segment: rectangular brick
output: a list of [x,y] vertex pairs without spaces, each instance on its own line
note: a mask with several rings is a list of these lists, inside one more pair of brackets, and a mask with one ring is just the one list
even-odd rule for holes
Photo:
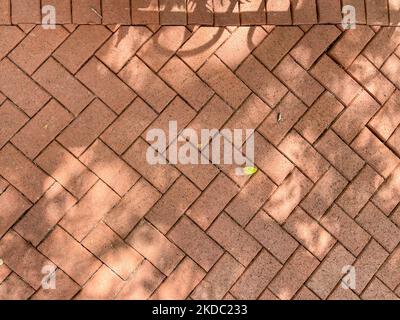
[[353,63],[347,71],[370,92],[381,104],[384,104],[389,98],[395,89],[394,85],[388,80],[386,78],[372,63],[367,60],[364,56],[360,55]]
[[298,291],[293,300],[307,301],[320,300],[318,296],[314,294],[311,290],[304,286]]
[[342,19],[342,10],[341,1],[339,0],[317,0],[318,11],[319,15],[319,23],[335,23],[333,24],[341,23]]
[[274,28],[274,29],[265,39],[254,51],[254,55],[271,71],[279,62],[292,48],[303,35],[303,33],[301,29],[297,27],[278,27],[280,26]]
[[22,194],[17,191],[14,187],[10,186],[10,187],[0,194],[0,206],[2,209],[2,217],[0,220],[0,237],[4,235],[23,214],[31,205],[31,204]]
[[235,284],[231,290],[231,292],[236,298],[241,299],[252,300],[257,299],[277,273],[281,268],[282,265],[269,253],[265,250],[262,250],[261,252],[252,263],[246,270]]
[[51,95],[59,101],[70,111],[76,116],[88,105],[93,98],[92,93],[87,89],[66,70],[52,58],[50,58],[37,70],[33,76],[33,79],[46,89]]
[[341,245],[337,244],[329,253],[324,260],[310,278],[307,282],[307,286],[314,292],[322,299],[326,299],[329,295],[334,289],[343,276],[342,270],[344,266],[352,265],[355,260],[354,256],[349,252]]
[[10,231],[0,240],[0,255],[6,264],[26,282],[36,290],[41,286],[43,276],[42,272],[42,268],[47,265],[53,265],[50,261],[14,231]]
[[90,279],[79,293],[74,299],[79,300],[112,300],[117,294],[123,285],[123,280],[114,273],[106,266],[102,265]]
[[316,81],[301,67],[289,56],[286,56],[282,61],[275,69],[273,73],[307,105],[311,106],[317,98],[325,89]]
[[25,239],[36,246],[43,240],[48,233],[58,222],[64,215],[77,201],[61,186],[56,182],[43,196],[23,217],[14,227],[14,230],[18,232]]
[[0,25],[7,25],[11,23],[11,11],[10,0],[0,0]]
[[398,227],[393,223],[376,207],[370,202],[363,208],[363,209],[357,217],[355,221],[374,237],[374,239],[380,243],[388,252],[392,252],[397,246],[400,241],[400,231]]
[[51,290],[47,290],[42,287],[29,299],[34,300],[69,300],[73,298],[78,292],[82,288],[61,270],[58,268],[53,272],[55,272],[57,284],[56,283],[56,288]]
[[358,276],[355,291],[358,294],[360,294],[368,284],[374,275],[387,258],[389,254],[374,240],[371,240],[364,250],[357,259],[353,265],[357,271]]
[[[373,39],[369,43],[366,47],[363,52],[364,56],[368,58],[379,70],[384,63],[390,56],[400,43],[400,29],[393,27],[382,27]],[[379,54],[376,53],[379,52]]]
[[[79,284],[82,285],[90,278],[101,265],[101,262],[97,259],[78,242],[62,229],[57,226],[56,227],[43,243],[41,243],[38,249],[67,273],[74,280]],[[63,251],[59,249],[63,247]]]
[[112,109],[119,114],[124,110],[126,106],[132,102],[136,95],[131,89],[97,59],[93,58],[77,73],[76,77],[90,89]]
[[[314,25],[291,51],[291,55],[301,66],[307,70],[309,69],[334,41],[338,38],[341,33],[337,27],[330,25]],[[329,3],[333,2],[332,0],[328,0]]]
[[54,180],[37,167],[17,149],[10,144],[8,144],[2,148],[0,152],[0,174],[28,198],[31,202],[36,202],[41,196],[54,182]]
[[123,161],[101,141],[97,140],[79,159],[91,170],[121,196],[123,196],[137,181],[140,177],[138,173],[135,171]]
[[400,167],[398,167],[383,184],[379,191],[375,193],[371,201],[377,206],[388,216],[395,208],[400,201]]
[[349,144],[360,132],[374,115],[381,107],[365,90],[360,95],[353,100],[353,101],[338,118],[332,126],[332,128],[338,136],[340,136],[345,142]]
[[325,130],[330,127],[331,124],[339,113],[345,108],[333,95],[326,91],[308,110],[301,120],[296,124],[295,128],[310,144],[314,143]]
[[[57,16],[56,17],[56,23],[59,24],[68,24],[72,23],[72,14],[71,1],[69,0],[42,0],[42,8],[49,5],[54,7],[56,11]],[[44,15],[42,11],[42,19],[47,15],[47,11]]]
[[319,220],[332,204],[344,189],[348,183],[347,181],[335,168],[331,167],[324,175],[315,185],[311,191],[307,196],[301,203],[301,207],[309,213],[315,219]]
[[296,251],[288,261],[283,267],[281,271],[274,279],[269,285],[268,287],[276,296],[282,300],[287,300],[292,298],[295,294],[301,287],[307,279],[317,267],[319,263],[317,259],[303,247],[299,247]]
[[351,146],[360,156],[380,174],[386,179],[390,174],[400,162],[399,158],[389,149],[369,130],[365,128],[352,143]]
[[[60,26],[55,29],[45,29],[41,26],[36,26],[20,44],[10,53],[9,58],[23,70],[31,75],[51,54],[66,38],[69,34],[64,28]],[[28,51],[32,54],[27,55]]]
[[346,144],[331,130],[328,130],[318,142],[315,146],[318,151],[345,177],[349,180],[352,180],[362,168],[365,162]]
[[290,0],[266,0],[267,23],[270,25],[291,25],[292,23],[291,12],[291,5]]
[[99,179],[92,173],[80,162],[71,154],[56,142],[53,142],[36,158],[35,163],[56,180],[73,195],[79,199],[95,184],[95,182]]
[[[143,139],[154,142],[154,140],[150,131],[155,129],[160,130],[164,130],[164,132],[168,132],[169,130],[171,120],[176,121],[177,132],[181,132],[189,123],[196,115],[196,112],[184,101],[180,97],[176,97],[163,111],[158,117],[141,135]],[[166,141],[166,146],[160,146],[156,149],[161,153],[165,152],[170,145],[176,141],[171,136],[171,141]],[[231,110],[227,105],[227,109]],[[205,109],[203,107],[202,111]]]
[[131,6],[132,12],[131,10],[132,22],[134,24],[159,24],[159,7],[158,0],[133,0],[131,2]]
[[208,234],[241,263],[245,266],[249,265],[249,264],[261,249],[261,247],[255,239],[227,215],[223,212],[212,225],[207,232]]
[[251,92],[247,86],[232,73],[216,56],[212,56],[202,67],[198,72],[198,74],[203,81],[204,81],[232,107],[237,109],[250,94]]
[[301,201],[304,196],[309,192],[312,187],[312,182],[297,169],[294,169],[292,173],[285,180],[272,195],[264,207],[264,208],[278,223],[283,224],[287,218],[295,208]]
[[390,0],[388,1],[389,9],[389,17],[390,25],[395,26],[399,26],[400,24],[400,17],[399,13],[400,9],[400,2],[397,0]]
[[288,90],[271,72],[260,63],[251,55],[250,55],[236,71],[236,75],[253,91],[271,107],[275,107],[282,98],[284,97]]
[[6,180],[1,177],[0,178],[0,194],[2,194],[8,186],[9,184]]
[[203,230],[207,229],[218,215],[238,192],[238,188],[227,176],[222,173],[220,173],[207,188],[189,209],[186,214],[196,222]]
[[214,21],[213,12],[213,0],[187,0],[187,5],[188,25],[213,25],[213,19]]
[[134,250],[121,239],[118,235],[102,222],[100,222],[85,238],[82,243],[85,247],[101,260],[112,270],[122,278],[122,279],[127,280],[132,272],[134,272],[143,260],[143,257]]
[[158,163],[156,164],[149,164],[146,157],[147,152],[153,152],[154,149],[145,141],[140,137],[128,150],[124,155],[123,159],[135,169],[139,173],[143,176],[160,191],[164,194],[167,190],[179,176],[179,172],[175,168],[174,166],[167,163],[163,164]]
[[160,25],[187,25],[186,4],[186,0],[159,0],[160,21]]
[[[304,211],[300,208],[296,208],[294,212],[289,216],[284,225],[285,230],[291,234],[295,238],[308,250],[316,257],[322,261],[335,244],[336,239],[331,236],[324,228],[319,225],[317,221],[312,218]],[[307,226],[307,231],[305,232],[304,226]]]
[[187,298],[195,287],[196,287],[205,276],[205,272],[194,262],[190,258],[186,257],[178,266],[174,271],[161,285],[154,293],[151,297],[152,300],[182,300]]
[[343,70],[328,57],[329,56],[324,55],[319,61],[311,70],[311,74],[323,85],[329,90],[337,97],[342,100],[342,101],[347,107],[352,100],[356,97],[361,90],[361,87]]
[[[262,122],[271,111],[267,104],[266,104],[259,98],[255,94],[251,94],[243,103],[240,107],[228,121],[224,126],[224,129],[228,129],[233,130],[236,128],[241,128],[242,130],[249,129],[254,129],[259,127]],[[243,142],[245,139],[245,135],[243,132],[242,136]]]
[[250,180],[246,185],[237,195],[230,203],[225,210],[232,218],[242,226],[245,226],[259,210],[267,200],[276,188],[275,184],[266,176],[261,172],[257,172]]
[[356,11],[356,23],[359,24],[366,24],[366,13],[365,4],[364,0],[342,0],[342,5],[345,6],[350,5],[354,7]]
[[164,26],[159,29],[150,40],[145,43],[138,52],[137,55],[151,68],[156,72],[160,70],[161,68],[176,52],[190,37],[190,31],[183,25],[177,26]]
[[370,198],[383,182],[383,178],[376,173],[370,166],[366,165],[360,172],[356,178],[351,182],[349,186],[346,190],[340,197],[337,201],[337,204],[343,208],[350,216],[354,218],[364,206]]
[[[9,59],[5,58],[0,63],[0,90],[23,110],[30,117],[34,115],[49,99],[49,95],[44,91],[30,78],[13,64]],[[22,92],[18,88],[25,88]]]
[[176,181],[146,216],[147,221],[148,220],[163,233],[166,234],[196,199],[200,194],[200,190],[197,189],[194,184],[189,181],[185,176],[180,176]]
[[121,238],[125,238],[134,227],[138,223],[160,198],[160,193],[145,180],[141,178],[112,210],[108,213],[104,220],[106,224],[110,226]]
[[11,0],[11,4],[12,22],[14,24],[41,24],[41,5],[40,0]]
[[388,12],[388,3],[385,1],[383,2],[379,0],[365,0],[367,17],[367,23],[373,25],[388,25],[389,23]]
[[170,275],[175,268],[183,258],[184,256],[183,252],[161,233],[150,224],[143,219],[135,228],[126,240],[130,245],[147,259],[166,275]]
[[[237,68],[248,56],[263,40],[267,36],[267,32],[263,28],[259,26],[251,26],[247,27],[243,26],[236,29],[228,40],[216,51],[216,55],[233,71],[237,69]],[[252,40],[250,43],[246,41],[250,36]],[[236,54],[232,54],[233,51]]]
[[213,92],[205,83],[201,81],[199,77],[191,70],[178,58],[174,57],[162,68],[159,74],[162,78],[188,102],[194,109],[198,110],[213,96]]
[[267,214],[261,210],[251,221],[247,226],[246,230],[282,263],[285,263],[298,246],[298,242]]
[[68,211],[59,224],[72,235],[76,240],[81,241],[85,237],[106,214],[119,200],[119,196],[102,182],[98,181],[78,203],[78,204]]
[[317,24],[317,9],[315,0],[291,0],[292,8],[293,24]]
[[266,23],[266,13],[265,11],[266,7],[265,0],[256,0],[254,1],[244,2],[240,2],[240,19],[241,25],[265,25]]
[[382,283],[379,279],[375,278],[373,278],[373,279],[368,286],[364,292],[362,293],[361,298],[364,300],[398,300],[398,296],[397,296]]
[[329,163],[305,140],[295,131],[291,131],[282,142],[279,146],[279,150],[300,168],[301,168],[308,177],[314,182],[318,181],[321,176],[329,169]]
[[143,300],[149,298],[151,294],[155,291],[165,277],[162,273],[149,262],[146,259],[131,275],[129,279],[125,283],[121,291],[117,294],[116,299],[121,300]]
[[[230,37],[230,33],[226,28],[218,27],[200,27],[190,38],[178,51],[177,54],[192,70],[197,71],[210,56]],[[202,50],[198,50],[199,46],[203,48]]]
[[156,114],[144,101],[139,98],[137,98],[116,120],[101,136],[101,139],[119,155],[120,155],[130,146],[132,142],[136,140],[150,123],[156,118]]
[[[258,127],[258,131],[264,136],[273,144],[277,146],[303,114],[307,109],[306,105],[291,93],[288,93],[282,100],[278,106],[269,114],[262,124]],[[278,122],[279,113],[284,121],[282,122]]]
[[194,223],[191,220],[184,216],[172,229],[168,234],[168,238],[172,241],[205,270],[209,271],[212,267],[222,255],[223,251],[219,245],[215,242]]
[[207,274],[205,278],[204,278],[196,288],[191,295],[191,298],[195,300],[205,300],[222,299],[230,288],[244,271],[244,267],[239,263],[230,255],[226,252],[222,257]]
[[73,24],[101,24],[101,17],[97,14],[101,14],[101,4],[100,0],[72,0],[72,8]]
[[194,130],[200,138],[201,134],[201,129],[210,129],[214,128],[217,129],[221,129],[223,125],[227,120],[231,118],[233,111],[231,107],[227,104],[218,96],[214,95],[205,105],[198,113],[196,117],[190,122],[187,128]]
[[379,137],[385,141],[389,139],[392,134],[396,129],[400,123],[400,111],[398,107],[400,100],[400,91],[396,90],[395,92],[385,104],[375,115],[371,121],[370,120],[369,126]]
[[16,26],[0,26],[0,35],[2,39],[2,41],[0,44],[0,58],[2,59],[25,37],[25,33],[19,28]]
[[[357,25],[357,29],[350,29],[345,31],[342,36],[333,46],[329,51],[329,55],[336,61],[340,64],[347,69],[353,62],[368,43],[374,36],[375,34],[369,26]],[[360,11],[358,11],[357,18],[359,17]]]
[[[108,38],[112,33],[105,27],[100,25],[94,26],[80,25],[68,38],[55,52],[53,55],[64,67],[74,74],[80,69],[83,65]],[[74,51],[74,55],[70,53]]]
[[57,139],[67,149],[76,156],[80,156],[89,146],[104,130],[116,117],[114,113],[104,104],[99,100],[96,99],[79,115]]
[[8,100],[1,105],[0,106],[0,148],[4,146],[12,137],[29,119],[26,115],[15,106],[11,101]]
[[396,248],[384,263],[381,267],[377,273],[377,275],[391,290],[395,290],[398,285],[399,283],[400,285],[400,270],[398,266],[400,262],[400,248]]
[[26,300],[34,293],[34,289],[33,289],[13,272],[5,281],[0,284],[0,300]]
[[13,144],[29,158],[33,159],[66,127],[73,118],[73,116],[57,102],[55,100],[51,100],[48,104],[37,113],[11,140]]
[[400,77],[397,71],[400,67],[400,59],[394,54],[392,54],[387,60],[382,67],[380,71],[398,88],[400,87]]
[[239,4],[239,0],[234,0],[230,1],[214,1],[214,24],[217,26],[223,26],[240,25]]
[[121,26],[101,47],[95,54],[99,59],[113,71],[117,74],[122,68],[129,60],[151,36],[152,32],[145,27],[139,26]]
[[337,205],[333,205],[333,206],[321,220],[321,224],[336,238],[340,241],[342,245],[346,247],[353,255],[358,256],[367,244],[370,238],[369,234],[365,231],[352,219],[341,209]]
[[399,126],[387,142],[388,147],[392,149],[397,155],[400,155],[400,129]]
[[[169,88],[159,77],[138,58],[134,57],[121,71],[119,75],[131,88],[158,112],[162,111],[176,95],[174,91]],[[143,81],[136,81],[139,77]]]
[[131,13],[130,0],[102,0],[102,14],[103,18],[102,22],[105,24],[118,24],[131,25]]

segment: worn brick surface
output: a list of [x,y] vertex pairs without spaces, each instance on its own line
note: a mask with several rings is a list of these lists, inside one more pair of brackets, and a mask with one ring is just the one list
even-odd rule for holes
[[[39,1],[13,2],[12,8],[0,1],[0,206],[0,299],[11,299],[306,299],[400,299],[399,251],[400,235],[400,167],[399,56],[400,30],[385,24],[397,25],[396,1],[388,1],[388,9],[376,1],[361,1],[341,1],[357,8],[357,29],[341,30],[337,1],[228,1],[214,7],[215,1],[45,1],[40,3],[57,5],[59,25],[47,31],[37,24],[41,19]],[[191,140],[190,147],[182,140],[191,138],[189,128],[200,135],[201,129],[254,129],[254,168],[247,171],[237,164],[211,163],[205,158],[208,142]],[[146,141],[151,128],[168,131],[170,119],[178,121],[178,147],[185,146],[189,155],[202,157],[206,164],[149,164],[145,155],[155,153],[156,141]],[[57,290],[45,290],[41,285],[43,263],[56,266]],[[358,287],[352,291],[341,288],[344,265],[356,266]],[[173,160],[174,143],[166,135],[166,145],[159,148],[161,159]],[[233,140],[225,130],[225,143]]]

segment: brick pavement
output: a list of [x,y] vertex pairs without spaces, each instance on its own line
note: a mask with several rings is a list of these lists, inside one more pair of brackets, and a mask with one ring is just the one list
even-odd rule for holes
[[[343,31],[339,25],[210,27],[206,26],[134,26],[72,25],[66,8],[65,25],[46,31],[33,20],[30,25],[0,26],[0,299],[400,299],[400,50],[400,28],[360,25],[354,30]],[[255,128],[255,162],[258,172],[248,176],[236,176],[230,165],[148,165],[144,156],[147,149],[146,132],[151,128],[165,128],[170,119],[178,120],[178,128]],[[341,270],[348,265],[356,267],[356,288],[344,290],[341,284],[347,276]],[[56,269],[56,289],[45,289],[41,283],[49,264]],[[118,6],[110,8],[104,0],[101,7],[108,23],[125,14]],[[85,7],[100,1],[82,1],[71,10],[74,17],[86,24]],[[13,1],[13,21],[24,22],[33,11],[17,10],[22,1]],[[161,14],[162,19],[182,19],[178,11],[174,18]],[[317,1],[321,8],[329,8],[327,1]],[[283,14],[272,19],[284,19]]]

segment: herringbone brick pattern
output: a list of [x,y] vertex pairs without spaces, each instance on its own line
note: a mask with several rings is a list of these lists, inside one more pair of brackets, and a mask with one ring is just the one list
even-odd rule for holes
[[[0,299],[381,299],[400,299],[400,50],[400,28],[359,26],[354,30],[343,31],[336,25],[274,27],[268,26],[235,27],[135,26],[58,26],[54,31],[31,25],[22,29],[17,26],[0,27],[0,270]],[[147,146],[146,133],[150,128],[166,128],[169,120],[177,120],[179,128],[255,128],[255,161],[258,171],[251,176],[236,176],[232,165],[149,165],[145,159]],[[356,271],[356,288],[351,290],[342,289],[343,267],[353,265]],[[56,265],[56,289],[43,289],[43,266]]]

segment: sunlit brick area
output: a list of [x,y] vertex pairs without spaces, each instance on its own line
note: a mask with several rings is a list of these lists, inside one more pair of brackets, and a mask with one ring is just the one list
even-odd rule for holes
[[[180,1],[40,1],[57,9],[57,23],[52,30],[43,27],[39,0],[0,0],[0,299],[260,299],[264,300],[289,299],[400,299],[400,26],[400,1],[259,1]],[[152,129],[168,130],[170,121],[176,121],[178,133],[185,129],[254,129],[254,168],[245,174],[238,174],[236,165],[223,163],[192,164],[174,163],[166,151],[167,164],[150,164],[146,155],[151,144],[148,137]],[[343,30],[341,7],[346,4],[354,5],[358,14],[355,29]],[[200,157],[204,144],[200,144],[193,146]],[[174,142],[168,140],[165,149],[169,151]]]

